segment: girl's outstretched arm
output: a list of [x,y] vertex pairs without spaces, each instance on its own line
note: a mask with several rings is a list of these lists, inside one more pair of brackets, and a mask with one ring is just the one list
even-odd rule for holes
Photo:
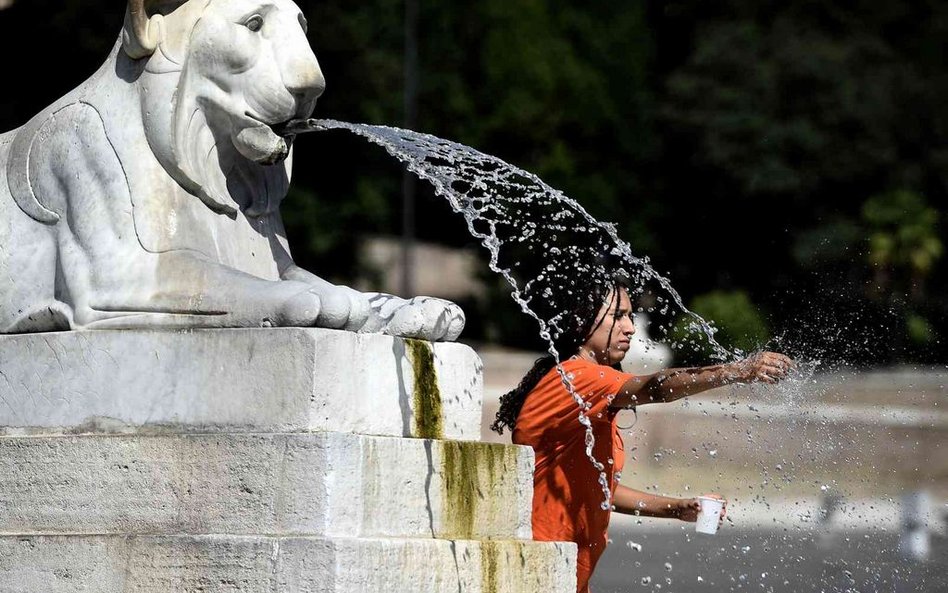
[[[619,484],[615,491],[613,503],[616,512],[624,514],[654,517],[679,519],[683,521],[692,522],[696,521],[700,508],[700,504],[697,498],[689,498],[685,499],[662,496],[636,490]],[[726,515],[726,502],[719,518],[722,522]],[[706,494],[706,496],[721,498],[718,494]]]
[[669,402],[728,384],[760,382],[774,384],[785,378],[787,374],[796,365],[791,359],[781,354],[770,352],[764,352],[736,362],[712,366],[688,368],[667,369],[654,374],[633,377],[624,384],[611,404],[612,408],[627,408],[650,403]]

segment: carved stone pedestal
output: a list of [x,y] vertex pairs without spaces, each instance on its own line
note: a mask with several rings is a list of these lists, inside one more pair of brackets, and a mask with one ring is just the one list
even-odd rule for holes
[[0,337],[0,593],[177,593],[183,591],[262,593],[363,592],[571,592],[575,590],[575,546],[531,541],[532,454],[529,448],[478,443],[481,397],[480,361],[468,347],[314,329],[238,330],[78,332]]

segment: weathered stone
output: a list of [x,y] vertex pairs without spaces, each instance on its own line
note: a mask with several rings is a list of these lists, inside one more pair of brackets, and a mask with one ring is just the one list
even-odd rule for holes
[[575,588],[575,545],[529,542],[533,455],[528,449],[475,443],[480,430],[481,362],[468,347],[367,334],[453,341],[465,325],[460,307],[442,299],[360,292],[327,282],[293,262],[278,207],[289,187],[293,139],[326,86],[307,39],[303,14],[292,0],[270,0],[266,3],[128,0],[124,29],[102,67],[85,82],[14,130],[0,134],[0,335],[0,375],[0,593],[176,593],[180,592],[309,593],[392,591],[400,593],[572,593]]
[[338,433],[312,434],[235,434],[146,436],[0,437],[0,533],[205,534],[282,534],[462,538],[531,538],[532,452],[529,448],[468,442],[372,437]]
[[92,331],[0,336],[0,435],[115,432],[249,431],[260,432],[337,431],[365,434],[477,440],[480,434],[481,362],[471,349],[461,344],[416,342],[387,336],[318,329],[271,328],[267,329]]
[[0,593],[76,593],[92,589],[99,593],[166,593],[173,591],[264,593],[341,593],[387,591],[402,593],[570,593],[575,590],[575,544],[494,540],[481,542],[463,540],[247,537],[219,536],[0,536]]
[[288,191],[292,166],[292,135],[287,123],[310,116],[326,83],[306,36],[301,9],[291,0],[268,0],[265,19],[257,2],[161,1],[129,0],[124,27],[112,51],[95,74],[18,128],[0,135],[0,334],[79,329],[316,326],[446,341],[455,340],[464,327],[464,313],[455,303],[425,296],[407,299],[334,285],[294,263],[278,207]]

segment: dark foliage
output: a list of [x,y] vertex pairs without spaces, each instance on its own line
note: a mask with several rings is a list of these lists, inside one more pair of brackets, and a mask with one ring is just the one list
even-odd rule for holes
[[[586,206],[598,218],[617,222],[621,235],[665,273],[686,298],[716,291],[744,294],[764,314],[771,333],[786,348],[808,349],[858,364],[946,361],[948,352],[948,258],[943,257],[948,163],[948,74],[941,58],[948,52],[948,4],[932,1],[680,1],[619,3],[597,0],[565,6],[549,1],[486,0],[475,3],[421,1],[419,129],[474,146],[534,172]],[[284,210],[293,246],[301,263],[337,280],[350,279],[359,235],[399,232],[401,171],[381,150],[334,132],[298,142],[295,184]],[[0,130],[13,129],[91,74],[106,57],[121,27],[124,4],[116,0],[20,0],[0,14],[0,49],[7,88],[0,98]],[[329,87],[316,115],[346,120],[399,125],[402,120],[403,3],[391,0],[352,1],[301,1]],[[495,338],[510,344],[536,345],[535,330],[498,287],[471,315],[470,339]],[[421,238],[459,246],[469,243],[461,220],[422,186],[416,227]]]

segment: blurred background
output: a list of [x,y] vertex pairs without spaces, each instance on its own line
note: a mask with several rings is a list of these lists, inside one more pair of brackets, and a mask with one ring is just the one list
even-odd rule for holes
[[[348,121],[402,126],[461,142],[531,171],[582,204],[595,218],[616,223],[620,236],[671,280],[690,308],[716,324],[721,344],[748,351],[764,348],[786,351],[804,363],[800,375],[780,389],[717,391],[669,409],[646,409],[624,423],[629,458],[624,483],[682,496],[713,489],[731,498],[733,522],[716,539],[698,538],[674,524],[618,519],[595,584],[597,593],[662,588],[666,591],[947,591],[945,523],[948,497],[948,260],[945,253],[948,195],[948,69],[948,3],[933,0],[577,2],[494,0],[466,3],[435,0],[300,1],[328,86],[315,115]],[[542,348],[534,322],[522,314],[459,218],[425,185],[412,183],[383,151],[345,133],[305,135],[296,143],[294,185],[282,209],[297,262],[333,281],[400,294],[438,295],[463,304],[469,320],[461,340],[475,347],[485,360],[485,422],[492,418],[498,396],[516,384]],[[13,129],[93,73],[105,58],[121,27],[125,5],[119,0],[0,0],[0,54],[4,56],[0,130]],[[677,351],[641,341],[629,366],[703,363],[701,348]],[[672,344],[676,328],[654,323],[650,337]]]

